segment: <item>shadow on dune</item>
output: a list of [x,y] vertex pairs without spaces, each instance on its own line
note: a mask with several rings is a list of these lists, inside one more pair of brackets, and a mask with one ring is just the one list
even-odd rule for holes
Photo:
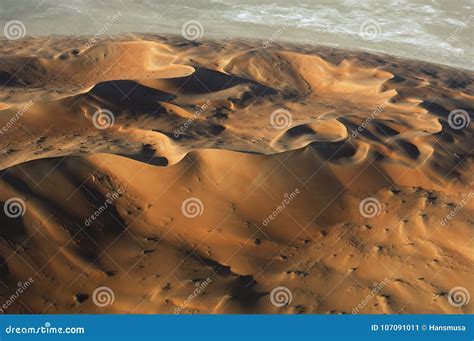
[[221,91],[243,84],[251,85],[255,87],[255,95],[260,96],[264,93],[268,95],[277,93],[277,91],[252,80],[247,79],[240,77],[201,67],[197,69],[192,75],[184,77],[165,80],[164,82],[176,88],[180,93],[197,94],[203,94]]
[[323,159],[328,160],[335,160],[343,158],[349,158],[355,155],[357,151],[356,147],[344,141],[336,142],[327,142],[317,141],[319,142],[314,142],[310,144],[311,148],[317,152]]
[[140,153],[142,154],[135,154],[131,155],[127,154],[116,154],[118,155],[138,161],[144,163],[152,165],[157,166],[165,167],[169,165],[169,160],[165,157],[156,156],[145,153]]
[[[0,238],[5,240],[14,241],[22,238],[26,236],[26,228],[22,218],[20,217],[13,219],[5,215],[3,208],[4,208],[5,202],[0,201],[0,205],[1,209],[0,214]],[[1,259],[0,262],[1,265]]]
[[158,104],[161,102],[168,102],[174,100],[176,96],[166,92],[144,86],[134,81],[126,80],[120,80],[116,81],[109,81],[97,84],[89,93],[89,95],[102,102],[108,103],[112,106],[117,106],[122,109],[126,109],[132,111],[152,109],[156,110],[162,107]]

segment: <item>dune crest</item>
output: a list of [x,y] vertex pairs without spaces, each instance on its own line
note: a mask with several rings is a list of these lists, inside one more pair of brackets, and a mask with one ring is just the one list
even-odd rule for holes
[[[24,202],[25,214],[14,219],[1,215],[0,274],[7,296],[17,283],[33,276],[35,285],[7,312],[89,313],[197,313],[348,313],[372,291],[375,283],[384,283],[382,289],[361,313],[474,313],[473,303],[458,308],[448,303],[446,296],[452,286],[473,284],[472,251],[474,200],[467,200],[474,190],[472,147],[473,143],[474,73],[382,55],[320,47],[277,45],[264,49],[254,42],[238,41],[191,43],[178,38],[133,35],[105,40],[91,47],[79,39],[61,38],[31,40],[29,49],[16,42],[0,47],[0,170],[0,201],[4,206],[11,197]],[[293,302],[281,308],[269,303],[271,290],[282,285],[293,293]],[[107,285],[115,294],[115,303],[103,308],[93,303],[93,291]],[[449,116],[455,109],[467,113],[468,123],[461,129],[453,126]],[[368,199],[375,201],[376,215],[361,214],[361,203]],[[206,282],[205,293],[189,304],[186,300],[196,287]],[[446,224],[443,219],[462,203],[463,211]],[[194,211],[184,212],[183,204],[192,200]]]
[[0,95],[3,102],[12,103],[22,103],[27,98],[35,102],[40,102],[50,101],[81,94],[88,91],[97,84],[102,82],[119,80],[155,78],[173,78],[187,76],[194,72],[194,68],[186,65],[174,64],[176,58],[165,45],[149,41],[132,41],[128,42],[112,42],[70,49],[51,57],[13,56],[3,56],[2,61],[0,84],[2,88]]

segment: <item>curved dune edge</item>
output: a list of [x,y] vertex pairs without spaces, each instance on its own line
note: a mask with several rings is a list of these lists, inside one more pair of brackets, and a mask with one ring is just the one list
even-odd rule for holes
[[[190,43],[175,37],[138,36],[113,38],[92,46],[75,39],[30,40],[25,46],[17,42],[0,46],[0,129],[0,205],[15,197],[25,202],[25,215],[12,219],[0,214],[0,279],[5,285],[5,298],[30,277],[35,281],[7,313],[176,313],[261,313],[351,313],[372,291],[376,282],[381,291],[357,313],[474,313],[473,302],[461,307],[450,306],[446,296],[452,287],[463,286],[470,290],[474,215],[472,146],[473,140],[472,122],[462,129],[454,129],[447,118],[454,108],[473,114],[474,73],[380,55],[318,47],[277,45],[261,50],[256,43],[240,41]],[[272,289],[283,285],[292,291],[292,303],[278,308],[269,302]],[[94,290],[105,285],[114,291],[115,301],[104,308],[93,303]],[[94,126],[95,114],[106,110],[113,114],[113,124],[103,129]],[[360,204],[367,198],[376,199],[378,213],[372,217],[361,215]],[[183,214],[183,202],[197,198],[202,205],[195,218]],[[25,71],[12,78],[12,71],[25,59],[31,59]],[[198,286],[205,291],[191,302],[185,302]],[[463,209],[446,223],[445,218],[461,205]],[[66,62],[73,63],[68,73],[59,72]],[[277,207],[292,198],[283,211]],[[278,210],[274,219],[267,218]]]
[[99,83],[107,81],[115,81],[127,79],[165,78],[172,78],[188,76],[194,72],[194,68],[187,65],[173,64],[177,59],[165,45],[149,41],[130,41],[128,42],[120,42],[100,43],[96,45],[75,47],[53,56],[48,57],[16,56],[5,56],[1,57],[2,62],[1,73],[2,92],[7,92],[4,102],[21,104],[31,100],[35,102],[47,102],[77,95],[84,93]]
[[[456,165],[449,154],[463,155],[470,152],[468,142],[472,134],[471,129],[455,130],[448,125],[447,116],[452,109],[472,110],[473,96],[471,72],[462,72],[463,83],[451,80],[461,72],[427,65],[415,72],[416,63],[378,55],[358,54],[321,48],[312,52],[297,47],[292,51],[281,51],[276,48],[257,50],[244,43],[226,43],[217,54],[205,44],[193,46],[167,38],[157,38],[153,42],[148,36],[146,40],[104,42],[88,47],[66,39],[62,51],[43,52],[44,56],[13,55],[0,58],[7,61],[0,72],[5,85],[0,91],[0,125],[4,127],[0,147],[8,153],[0,162],[0,169],[40,158],[103,152],[129,156],[146,162],[155,153],[157,158],[165,157],[170,164],[177,163],[188,151],[211,148],[271,154],[301,148],[313,142],[332,143],[347,141],[368,147],[365,157],[377,157],[406,165],[414,162],[436,161],[452,168]],[[104,130],[95,129],[92,119],[102,108],[114,114],[114,126]],[[290,115],[290,121],[283,115],[280,119],[284,126],[272,125],[272,114],[279,111]],[[14,77],[9,77],[15,65],[28,58],[29,64]],[[458,145],[445,148],[447,153],[432,147],[440,141]],[[459,84],[458,88],[447,88],[447,84]],[[40,142],[31,140],[31,135],[39,137]],[[21,117],[21,124],[13,124]],[[65,68],[68,72],[58,72]]]
[[[157,167],[123,157],[108,154],[35,161],[10,169],[0,182],[0,202],[12,196],[23,198],[26,204],[26,214],[13,222],[3,219],[2,239],[10,242],[0,244],[0,249],[5,260],[3,280],[12,285],[35,270],[34,285],[22,300],[30,309],[72,313],[173,313],[196,287],[194,283],[211,279],[205,295],[184,309],[184,313],[243,313],[247,312],[286,313],[348,313],[371,289],[374,282],[387,281],[375,302],[363,310],[368,313],[396,313],[400,311],[416,313],[472,313],[472,307],[454,308],[439,293],[450,289],[451,281],[462,283],[473,279],[469,271],[473,258],[466,241],[472,237],[472,222],[464,215],[455,216],[450,226],[439,223],[464,196],[455,188],[442,183],[435,189],[424,189],[431,179],[421,170],[403,169],[407,176],[389,181],[387,177],[401,174],[399,169],[378,169],[374,166],[345,167],[329,165],[318,157],[317,151],[309,147],[279,155],[257,155],[215,150],[208,150],[190,153],[179,163],[170,167]],[[294,302],[289,307],[279,308],[269,304],[268,293],[280,283],[292,289]],[[105,308],[95,306],[90,296],[95,288],[104,285],[113,289],[115,296],[114,304]],[[370,195],[381,202],[381,212],[374,219],[365,219],[358,212],[359,201]],[[182,214],[182,203],[189,198],[200,198],[202,214],[190,219]],[[265,219],[288,195],[297,193],[287,209],[265,226]],[[86,220],[110,198],[115,199],[90,226]],[[342,292],[351,292],[345,301],[328,293],[343,279]],[[79,303],[76,297],[89,297]],[[22,243],[26,247],[13,252]],[[11,311],[23,311],[19,305]],[[472,213],[473,205],[464,207]]]

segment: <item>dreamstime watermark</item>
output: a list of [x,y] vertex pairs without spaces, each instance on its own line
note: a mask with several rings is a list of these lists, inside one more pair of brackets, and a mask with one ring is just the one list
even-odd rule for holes
[[202,114],[208,110],[211,103],[210,100],[207,100],[206,103],[196,109],[192,117],[187,120],[184,124],[180,126],[180,128],[174,131],[174,137],[177,138],[181,135],[193,124],[195,120],[201,116]]
[[24,215],[26,212],[26,205],[24,201],[20,198],[16,197],[12,197],[5,202],[3,207],[5,215],[10,218],[14,219]]
[[262,43],[262,47],[266,49],[267,48],[276,40],[280,37],[283,32],[289,27],[295,24],[295,22],[296,18],[291,18],[287,20],[286,20],[280,28],[275,31],[275,32],[270,38],[266,40]]
[[379,200],[375,198],[371,197],[369,197],[362,200],[359,205],[359,210],[361,215],[366,218],[372,218],[380,214],[381,212],[381,204]]
[[187,40],[194,41],[196,41],[203,37],[204,31],[204,29],[202,25],[199,21],[195,20],[191,20],[186,22],[182,25],[181,32],[182,36]]
[[356,307],[352,309],[352,314],[358,314],[361,310],[365,308],[370,301],[373,300],[376,295],[380,293],[383,288],[390,282],[388,278],[384,278],[384,280],[383,281],[378,283],[376,282],[373,283],[374,288],[371,291]]
[[33,101],[30,100],[29,102],[21,106],[21,107],[15,114],[0,130],[0,135],[2,135],[6,133],[11,127],[15,125],[18,121],[30,108],[33,104]]
[[291,304],[293,298],[292,293],[287,287],[280,286],[273,289],[270,294],[270,301],[274,306],[278,307],[282,307]]
[[449,115],[448,116],[448,123],[451,128],[457,130],[463,129],[469,126],[470,122],[470,117],[467,111],[460,109],[456,109],[452,111],[451,111]]
[[376,21],[372,19],[368,19],[361,24],[359,28],[359,36],[363,39],[369,41],[376,41],[381,36],[382,32],[382,30],[380,24]]
[[115,295],[112,289],[106,286],[102,286],[97,288],[93,291],[92,298],[94,304],[99,307],[103,307],[108,306],[113,304],[115,300]]
[[462,25],[461,25],[448,37],[447,42],[451,43],[455,41],[460,34],[465,30],[468,29],[471,24],[474,20],[474,15],[470,15],[463,23]]
[[179,314],[191,304],[204,290],[208,285],[212,283],[212,280],[208,277],[207,279],[201,282],[197,282],[195,283],[196,287],[192,294],[188,296],[186,300],[178,307],[177,306],[174,310],[174,314]]
[[86,42],[85,47],[88,48],[97,43],[100,36],[104,35],[120,18],[122,15],[121,11],[118,11],[116,14],[111,17],[109,16],[106,17],[106,20],[104,24],[97,32],[97,33]]
[[459,307],[463,306],[468,304],[470,300],[470,296],[469,292],[466,288],[462,287],[454,287],[449,291],[448,296],[448,301],[452,306]]
[[113,113],[109,110],[105,109],[99,109],[93,114],[92,119],[93,124],[95,128],[102,130],[110,128],[114,125],[115,121],[115,117]]
[[457,215],[464,207],[468,202],[474,198],[474,192],[470,192],[463,198],[459,204],[455,206],[455,208],[450,211],[448,215],[441,220],[441,225],[445,225]]
[[262,221],[262,225],[266,227],[273,220],[298,196],[301,193],[298,187],[294,191],[289,194],[287,193],[284,194],[284,198],[282,201],[271,214]]
[[31,284],[35,281],[31,277],[29,279],[24,282],[18,282],[17,285],[18,288],[16,290],[1,306],[0,311],[1,313],[5,313],[9,306],[10,307],[16,301],[27,288],[31,286]]
[[370,115],[362,124],[357,127],[357,129],[351,131],[351,134],[349,135],[349,139],[355,138],[362,132],[367,129],[367,128],[377,116],[381,114],[385,109],[385,104],[380,104],[382,105],[377,105]]
[[24,335],[33,334],[85,334],[85,327],[53,327],[50,322],[45,322],[44,326],[34,327],[30,326],[26,327],[20,326],[20,327],[9,325],[5,328],[5,333],[8,334],[26,334]]
[[91,225],[108,207],[112,206],[113,202],[125,193],[120,189],[119,189],[115,192],[110,192],[106,194],[106,198],[107,198],[101,206],[89,217],[85,219],[84,224],[87,227]]
[[290,112],[288,110],[284,109],[278,109],[273,112],[272,113],[270,117],[270,123],[273,128],[278,129],[286,129],[290,127],[292,123],[292,116]]
[[183,215],[188,218],[195,218],[202,215],[204,211],[204,205],[202,201],[198,198],[194,197],[192,197],[183,201],[181,208]]
[[9,40],[16,40],[24,38],[26,34],[26,28],[22,21],[17,20],[14,20],[7,22],[4,27],[4,33],[5,37]]

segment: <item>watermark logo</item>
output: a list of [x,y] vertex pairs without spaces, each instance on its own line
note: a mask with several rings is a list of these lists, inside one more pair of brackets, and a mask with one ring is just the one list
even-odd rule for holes
[[441,225],[445,225],[459,213],[464,207],[468,202],[474,198],[474,192],[471,192],[467,194],[468,195],[463,194],[464,197],[459,204],[455,206],[455,208],[450,211],[448,215],[441,220]]
[[183,215],[188,218],[194,218],[202,215],[204,211],[204,206],[203,202],[199,199],[195,197],[191,197],[183,201],[181,208]]
[[115,192],[110,192],[106,194],[106,199],[102,205],[89,217],[85,219],[84,224],[87,227],[91,225],[108,207],[112,206],[113,202],[118,199],[118,198],[124,194],[124,190],[119,189]]
[[201,295],[205,288],[210,284],[211,284],[212,280],[209,277],[205,280],[200,282],[196,282],[195,285],[196,287],[192,294],[188,296],[186,300],[178,307],[177,306],[174,310],[174,314],[179,314],[185,309],[200,295]]
[[268,39],[262,43],[262,47],[265,49],[269,47],[274,41],[278,39],[285,30],[289,27],[295,24],[295,18],[290,18],[289,20],[285,21],[283,25]]
[[24,38],[26,34],[26,28],[22,21],[17,20],[13,20],[8,22],[7,22],[5,26],[4,27],[4,33],[5,37],[9,40],[18,40]]
[[55,335],[70,334],[85,334],[85,327],[59,327],[53,326],[49,321],[38,327],[32,326],[25,327],[23,326],[16,326],[8,325],[5,329],[5,334],[22,335],[33,335],[44,334],[42,335],[51,334]]
[[204,30],[202,24],[198,21],[195,20],[191,20],[186,22],[182,25],[181,33],[184,38],[191,41],[196,41],[203,37]]
[[355,138],[366,129],[371,124],[373,120],[385,110],[385,106],[386,105],[382,104],[381,105],[377,105],[371,113],[369,117],[359,126],[354,130],[352,130],[350,136],[349,134],[349,139]]
[[282,307],[291,304],[292,300],[292,294],[290,290],[286,287],[281,286],[273,289],[270,294],[270,300],[273,305],[277,307]]
[[449,291],[448,296],[448,301],[452,306],[456,307],[460,307],[468,304],[470,300],[470,296],[469,292],[466,288],[462,287],[454,287]]
[[119,20],[122,15],[121,11],[118,11],[116,14],[111,17],[107,16],[104,24],[94,36],[88,40],[84,47],[88,48],[93,45],[98,42],[99,37],[103,35]]
[[4,204],[4,212],[6,216],[13,219],[13,218],[17,218],[24,215],[26,211],[26,207],[25,202],[21,199],[17,197],[15,197],[8,199]]
[[92,119],[93,124],[95,128],[102,130],[110,128],[114,125],[115,119],[114,115],[110,110],[104,109],[99,109],[93,114]]
[[28,103],[24,104],[8,122],[0,129],[0,135],[2,135],[6,133],[12,126],[16,124],[19,119],[28,111],[33,104],[34,103],[30,100]]
[[382,30],[378,22],[372,19],[370,19],[365,21],[360,25],[359,30],[359,36],[361,36],[363,40],[372,41],[378,40],[382,32]]
[[373,287],[374,287],[371,291],[356,307],[352,309],[352,314],[358,314],[361,310],[365,308],[370,301],[373,300],[376,295],[380,293],[383,288],[389,283],[389,279],[388,278],[384,278],[384,280],[378,283],[376,282],[373,283]]
[[452,111],[451,111],[448,117],[448,122],[449,126],[453,129],[458,130],[468,127],[470,123],[470,118],[469,113],[464,110],[460,109],[456,109]]
[[212,103],[208,100],[207,99],[206,103],[196,109],[192,117],[190,118],[182,125],[178,129],[174,131],[174,137],[178,138],[180,135],[184,134],[187,129],[193,124],[196,119],[209,109],[210,103]]
[[474,15],[470,15],[452,34],[448,37],[447,42],[450,43],[454,42],[461,33],[465,30],[469,28],[474,20]]
[[282,201],[271,214],[262,221],[262,225],[266,227],[273,220],[301,193],[298,187],[294,191],[289,194],[287,193],[284,194],[284,198]]
[[13,304],[28,287],[34,282],[33,278],[29,278],[24,282],[18,282],[17,284],[17,288],[14,294],[13,294],[1,305],[0,312],[5,313],[8,308],[9,307]]
[[361,215],[366,218],[372,218],[380,214],[381,210],[381,205],[378,199],[371,197],[369,197],[362,200],[359,205],[359,210]]
[[290,127],[292,123],[292,117],[291,113],[287,110],[283,109],[277,109],[271,114],[270,119],[270,123],[274,129],[286,129]]
[[112,289],[106,286],[102,286],[97,288],[93,291],[92,298],[94,304],[99,307],[103,307],[114,304],[115,297],[114,293]]

